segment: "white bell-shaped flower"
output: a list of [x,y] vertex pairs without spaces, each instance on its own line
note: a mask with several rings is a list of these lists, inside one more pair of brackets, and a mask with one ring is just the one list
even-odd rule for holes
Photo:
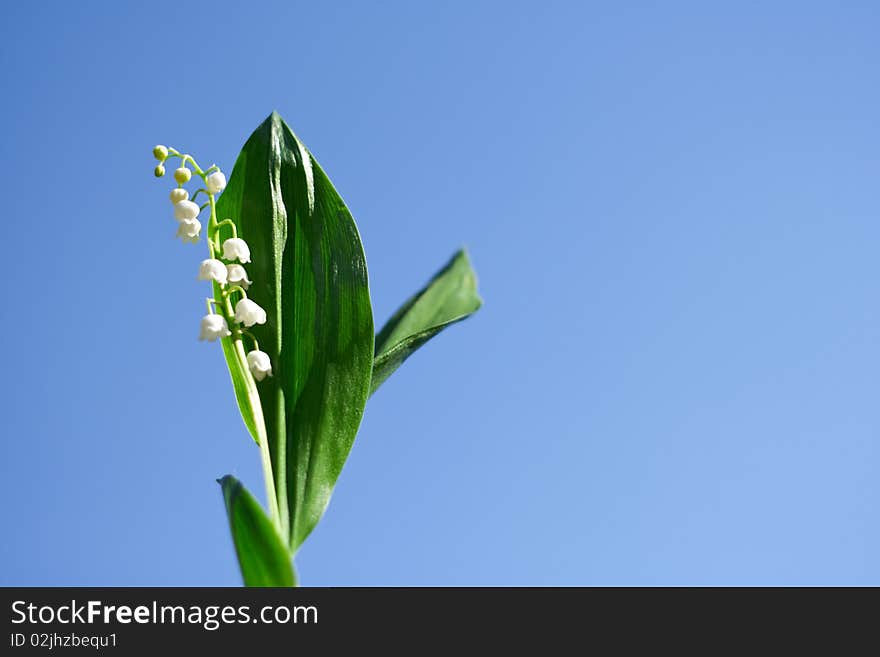
[[265,310],[257,304],[249,299],[241,299],[236,305],[234,317],[236,322],[243,324],[248,328],[256,324],[265,324],[267,320],[267,315]]
[[239,286],[246,290],[248,289],[252,282],[248,279],[246,271],[244,267],[238,264],[230,264],[226,266],[227,270],[227,282],[231,285]]
[[189,200],[182,200],[174,203],[174,212],[175,218],[179,221],[190,219],[194,219],[200,214],[200,209],[197,204]]
[[208,314],[203,317],[200,324],[200,329],[199,340],[215,341],[219,338],[229,337],[231,333],[224,317],[218,314]]
[[217,170],[206,176],[205,181],[207,191],[211,194],[216,194],[223,191],[227,183],[225,176],[221,171]]
[[175,188],[171,190],[169,197],[173,205],[174,204],[183,201],[189,200],[189,194],[187,190],[182,188]]
[[226,266],[219,259],[205,259],[200,264],[198,276],[198,280],[212,280],[222,285],[226,284],[228,274]]
[[176,237],[180,239],[184,242],[197,243],[198,241],[201,229],[201,224],[198,219],[186,219],[179,222]]
[[272,370],[270,358],[265,352],[259,350],[255,350],[248,353],[246,358],[250,370],[253,376],[256,381],[261,381],[267,376],[272,376]]
[[223,242],[222,246],[223,250],[223,258],[227,260],[234,260],[238,259],[241,263],[250,263],[250,251],[248,245],[243,239],[237,238],[229,238]]

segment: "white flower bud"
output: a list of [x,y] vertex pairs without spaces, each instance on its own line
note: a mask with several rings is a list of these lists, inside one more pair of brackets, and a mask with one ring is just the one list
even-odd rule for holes
[[257,324],[265,324],[267,320],[266,311],[257,304],[249,299],[242,299],[236,304],[234,317],[236,322],[244,324],[247,328]]
[[253,376],[256,381],[261,381],[267,376],[272,376],[272,370],[270,358],[264,351],[255,350],[248,353],[246,358],[250,370]]
[[176,169],[174,173],[174,177],[176,181],[180,184],[184,184],[188,182],[191,178],[191,171],[187,168],[182,166]]
[[172,203],[175,204],[179,202],[189,200],[189,195],[188,191],[182,188],[175,188],[171,190],[169,197]]
[[153,150],[153,154],[155,158],[160,162],[164,162],[167,158],[168,154],[168,149],[163,145],[156,145]]
[[229,264],[227,267],[227,280],[230,285],[236,285],[241,287],[246,290],[251,285],[251,281],[247,278],[247,273],[244,267],[238,264]]
[[163,177],[165,174],[165,167],[161,164],[160,164],[155,167],[154,172],[154,176],[158,178],[159,177]]
[[186,219],[179,222],[178,229],[175,236],[181,239],[185,243],[197,243],[200,235],[201,225],[198,219]]
[[220,260],[214,259],[206,259],[201,262],[199,269],[198,280],[212,280],[222,285],[227,283],[227,268]]
[[222,246],[223,250],[223,258],[227,260],[233,260],[237,259],[242,263],[250,263],[250,251],[248,246],[244,240],[239,238],[229,238],[223,242]]
[[201,318],[199,340],[215,341],[216,339],[230,336],[231,334],[226,321],[223,316],[216,314],[209,314]]
[[213,172],[206,177],[205,182],[208,193],[212,194],[216,194],[223,191],[227,183],[225,176],[220,170]]
[[200,214],[200,207],[195,203],[188,200],[182,200],[174,203],[174,212],[175,218],[179,221],[190,219],[194,219]]

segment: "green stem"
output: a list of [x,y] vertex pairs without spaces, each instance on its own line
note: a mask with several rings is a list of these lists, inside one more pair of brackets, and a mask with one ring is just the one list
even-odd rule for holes
[[[266,427],[258,390],[247,363],[246,353],[240,333],[232,341],[237,364],[246,382],[248,404],[253,414],[260,451],[270,518],[280,536],[284,536],[278,501]],[[209,194],[210,217],[208,225],[208,235],[209,249],[213,257],[213,242],[219,229],[217,220],[215,199],[213,194]],[[230,326],[234,325],[233,319],[234,313],[229,295],[231,290],[225,290],[223,294],[223,302],[214,305],[221,310]],[[244,290],[239,286],[232,286],[238,289],[246,296]]]
[[241,293],[243,299],[247,299],[247,294],[243,287],[239,285],[232,285],[227,287],[224,291],[224,297],[229,297],[232,293],[237,291]]
[[229,225],[232,230],[233,238],[238,238],[237,232],[237,228],[235,222],[230,219],[225,219],[217,223],[218,229],[225,225]]
[[181,167],[185,166],[187,161],[189,161],[192,163],[194,172],[201,177],[204,177],[204,173],[201,169],[197,163],[194,158],[187,154],[186,154],[181,157]]
[[[258,444],[260,449],[263,472],[270,518],[279,534],[283,537],[273,471],[268,440],[262,408],[256,384],[250,372],[242,339],[239,335],[233,342],[234,349],[237,361],[245,376],[248,401],[254,416],[257,433]],[[227,298],[226,303],[229,312],[229,302]]]
[[239,329],[241,335],[249,337],[253,343],[254,350],[258,351],[260,350],[258,341],[249,330],[245,329]]
[[[169,154],[165,161],[176,157],[181,159],[180,166],[184,166],[188,160],[192,163],[195,173],[204,179],[206,172],[201,169],[193,157],[188,154],[183,154],[171,147],[168,148]],[[216,165],[212,165],[212,168],[216,168]]]

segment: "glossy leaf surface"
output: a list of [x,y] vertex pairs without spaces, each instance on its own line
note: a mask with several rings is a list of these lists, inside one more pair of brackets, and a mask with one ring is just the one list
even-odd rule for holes
[[477,279],[466,252],[461,249],[431,280],[426,286],[403,304],[388,321],[375,338],[375,357],[371,385],[371,395],[410,355],[449,325],[467,318],[482,306],[482,301],[477,291]]
[[[373,352],[373,326],[364,253],[354,220],[322,169],[277,113],[272,114],[245,143],[217,205],[219,219],[232,219],[250,247],[252,263],[245,265],[252,283],[247,296],[268,311],[268,323],[250,329],[272,361],[273,376],[257,383],[271,458],[282,534],[294,551],[314,528],[324,511],[357,432],[370,387]],[[230,361],[230,370],[236,378],[235,365]],[[228,362],[236,356],[227,352]]]
[[217,481],[221,485],[234,544],[245,585],[251,587],[288,587],[295,586],[295,577],[290,554],[284,542],[257,501],[236,478],[228,475]]

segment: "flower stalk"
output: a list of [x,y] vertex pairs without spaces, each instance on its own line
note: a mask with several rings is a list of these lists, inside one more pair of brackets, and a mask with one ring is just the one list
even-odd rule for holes
[[[212,281],[214,296],[206,299],[207,313],[201,321],[199,339],[210,341],[229,339],[246,388],[245,395],[254,420],[256,439],[260,449],[270,519],[280,536],[285,535],[278,503],[265,423],[257,383],[273,373],[269,355],[259,349],[258,341],[244,328],[267,322],[266,311],[247,297],[246,289],[251,283],[242,264],[251,263],[250,250],[245,240],[239,237],[236,222],[229,218],[217,219],[216,197],[226,186],[226,176],[214,163],[204,171],[192,156],[159,144],[152,152],[159,163],[153,173],[158,177],[165,176],[165,161],[176,158],[180,160],[173,176],[178,186],[172,189],[169,196],[178,225],[177,236],[184,242],[197,243],[202,232],[202,224],[197,217],[206,209],[210,209],[205,233],[209,257],[200,264],[198,279]],[[194,173],[203,184],[191,195],[182,187],[192,179]],[[194,202],[199,193],[208,196],[207,202],[200,206]],[[228,226],[232,236],[221,242],[221,229]],[[244,344],[245,335],[254,345],[248,353]],[[231,297],[236,292],[240,297],[234,308]]]

